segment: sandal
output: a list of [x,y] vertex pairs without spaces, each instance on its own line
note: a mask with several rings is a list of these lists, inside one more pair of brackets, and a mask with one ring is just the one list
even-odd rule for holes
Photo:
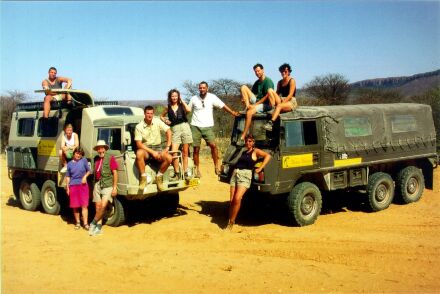
[[84,229],[88,231],[90,228],[91,227],[87,224],[85,224],[84,227]]
[[74,227],[75,230],[79,230],[81,228],[81,224],[79,223],[77,223]]

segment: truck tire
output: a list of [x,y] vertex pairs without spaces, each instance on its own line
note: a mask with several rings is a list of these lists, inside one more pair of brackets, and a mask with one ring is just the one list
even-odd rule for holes
[[20,186],[22,179],[20,178],[13,178],[12,180],[13,190],[14,195],[18,201],[19,197],[20,199]]
[[397,191],[397,195],[400,201],[406,204],[418,201],[421,197],[425,187],[424,177],[422,172],[419,168],[412,166],[408,166],[400,171],[397,176],[397,181],[396,185]]
[[304,226],[313,224],[319,216],[322,206],[322,198],[321,193],[319,189],[315,184],[308,182],[304,182],[295,186],[290,193],[287,198],[288,214],[288,218],[291,223],[300,226]]
[[392,201],[394,196],[394,184],[392,179],[390,175],[386,173],[380,172],[376,172],[370,176],[368,180],[367,191],[369,201],[369,205],[372,211],[379,211],[388,208]]
[[20,181],[19,192],[19,196],[20,202],[22,206],[25,210],[33,211],[37,210],[40,206],[41,202],[41,195],[40,190],[36,184],[34,183],[30,183],[28,180],[24,179]]
[[114,227],[120,226],[124,224],[126,219],[126,216],[123,205],[122,205],[121,201],[114,197],[113,199],[113,203],[109,202],[107,206],[105,218],[106,220],[106,225],[108,225]]
[[57,188],[55,182],[51,180],[46,180],[43,184],[41,191],[41,196],[42,194],[41,201],[42,205],[45,212],[52,215],[58,215],[60,212],[61,205],[60,204],[58,198]]

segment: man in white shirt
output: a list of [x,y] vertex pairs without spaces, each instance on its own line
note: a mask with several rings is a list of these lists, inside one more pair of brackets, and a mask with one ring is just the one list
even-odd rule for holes
[[207,82],[203,81],[199,84],[199,94],[192,97],[188,105],[192,112],[191,129],[193,140],[193,144],[194,150],[193,155],[194,163],[197,168],[197,177],[201,177],[199,165],[199,156],[201,141],[202,137],[210,148],[215,167],[215,172],[218,176],[220,173],[220,168],[218,162],[218,150],[215,141],[215,135],[213,131],[214,122],[213,111],[214,107],[225,110],[234,116],[238,116],[240,114],[230,108],[215,95],[211,93],[208,93],[208,86]]

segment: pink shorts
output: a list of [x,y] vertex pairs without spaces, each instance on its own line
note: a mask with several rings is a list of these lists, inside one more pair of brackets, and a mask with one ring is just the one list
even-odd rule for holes
[[80,185],[73,185],[69,186],[70,194],[69,199],[70,197],[70,208],[88,207],[89,203],[89,189],[88,184],[82,184]]

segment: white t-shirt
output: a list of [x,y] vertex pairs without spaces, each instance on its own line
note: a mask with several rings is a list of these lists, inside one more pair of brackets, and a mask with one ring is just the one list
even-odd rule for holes
[[207,93],[204,99],[197,95],[193,96],[190,100],[188,105],[192,112],[192,116],[191,125],[199,127],[213,127],[214,125],[213,111],[214,107],[222,109],[225,105],[217,96],[211,93]]

